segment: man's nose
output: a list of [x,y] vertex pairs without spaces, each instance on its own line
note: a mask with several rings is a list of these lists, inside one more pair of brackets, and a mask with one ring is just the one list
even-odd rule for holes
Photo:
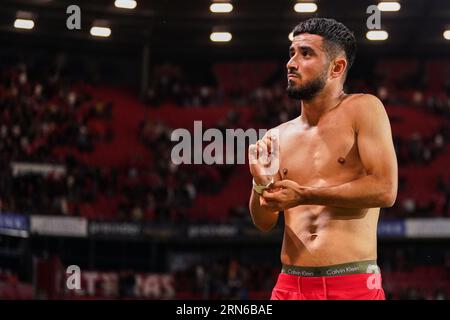
[[286,65],[288,72],[292,69],[297,70],[298,68],[298,67],[293,57],[291,57],[289,61],[288,61]]

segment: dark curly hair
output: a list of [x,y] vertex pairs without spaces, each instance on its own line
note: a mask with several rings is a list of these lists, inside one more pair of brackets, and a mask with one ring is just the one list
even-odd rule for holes
[[300,34],[305,33],[320,35],[324,38],[324,49],[330,60],[334,58],[343,50],[345,53],[348,65],[346,70],[346,74],[354,62],[356,51],[356,40],[353,32],[348,29],[345,25],[333,19],[323,18],[312,18],[298,24],[293,31],[293,35],[294,37]]

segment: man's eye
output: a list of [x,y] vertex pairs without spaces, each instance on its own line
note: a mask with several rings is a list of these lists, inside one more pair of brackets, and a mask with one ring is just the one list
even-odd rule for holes
[[302,54],[303,56],[307,56],[310,54],[306,51],[303,51]]

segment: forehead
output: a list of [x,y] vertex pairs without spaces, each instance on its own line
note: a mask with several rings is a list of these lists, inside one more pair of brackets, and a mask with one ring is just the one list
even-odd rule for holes
[[313,49],[323,51],[322,49],[323,37],[319,35],[306,33],[302,33],[294,37],[290,48],[306,46],[310,47]]

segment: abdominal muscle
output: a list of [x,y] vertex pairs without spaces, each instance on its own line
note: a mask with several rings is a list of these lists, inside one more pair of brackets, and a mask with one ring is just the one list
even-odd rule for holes
[[376,234],[379,212],[379,208],[363,209],[353,209],[318,206],[298,206],[285,211],[285,227],[281,258],[282,264],[301,266],[325,266],[350,262],[369,260],[377,260],[377,241]]

